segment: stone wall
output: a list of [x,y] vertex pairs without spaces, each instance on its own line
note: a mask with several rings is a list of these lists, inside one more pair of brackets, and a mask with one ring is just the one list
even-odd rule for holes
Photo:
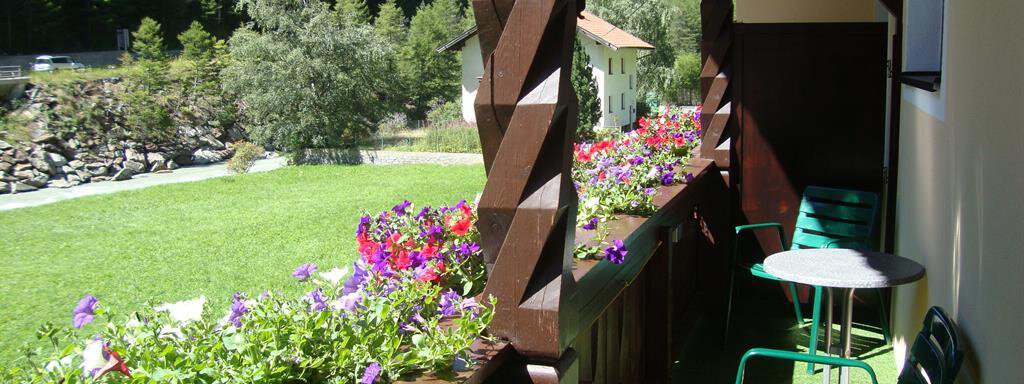
[[[53,111],[60,109],[61,100],[43,88],[32,88],[27,93],[28,99],[24,106],[13,113],[23,115],[28,122],[33,137],[30,142],[16,143],[0,141],[0,194],[25,192],[47,187],[67,188],[81,183],[129,179],[136,174],[150,172],[166,172],[185,165],[214,163],[228,159],[233,155],[233,142],[247,138],[244,131],[239,126],[221,127],[207,122],[190,125],[179,125],[173,138],[157,143],[144,143],[128,138],[90,137],[87,130],[60,133],[51,128],[55,118]],[[123,108],[111,89],[118,87],[119,79],[104,79],[95,81],[75,84],[72,93],[81,97],[93,97],[102,108],[104,130],[116,131],[122,123],[118,116]]]

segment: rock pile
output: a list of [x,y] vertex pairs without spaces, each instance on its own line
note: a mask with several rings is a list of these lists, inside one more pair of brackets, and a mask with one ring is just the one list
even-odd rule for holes
[[[28,93],[28,103],[20,112],[28,115],[34,132],[31,143],[10,143],[0,140],[0,194],[25,192],[47,187],[65,188],[89,182],[128,180],[137,174],[151,172],[167,172],[182,166],[215,163],[229,159],[233,154],[233,142],[245,138],[245,133],[238,127],[222,128],[214,124],[178,125],[176,138],[160,144],[142,143],[129,139],[113,140],[109,138],[83,137],[82,132],[51,133],[47,126],[58,99],[35,88]],[[83,94],[90,93],[90,87],[98,89],[101,94],[110,79],[76,85]],[[118,124],[115,118],[102,124]],[[109,109],[101,114],[114,115]]]

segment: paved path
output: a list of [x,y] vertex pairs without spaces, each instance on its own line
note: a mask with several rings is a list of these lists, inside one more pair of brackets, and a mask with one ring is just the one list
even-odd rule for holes
[[[180,168],[170,173],[143,173],[125,181],[107,181],[95,183],[87,183],[65,189],[57,188],[45,188],[25,193],[0,195],[0,211],[42,205],[85,196],[104,194],[144,188],[157,185],[196,181],[230,175],[224,162],[216,164]],[[378,165],[401,164],[436,164],[440,165],[461,164],[475,164],[482,163],[482,156],[477,154],[436,153],[383,151],[364,151],[363,155],[365,163]],[[263,172],[277,169],[287,164],[286,157],[278,156],[273,158],[258,160],[249,172]]]

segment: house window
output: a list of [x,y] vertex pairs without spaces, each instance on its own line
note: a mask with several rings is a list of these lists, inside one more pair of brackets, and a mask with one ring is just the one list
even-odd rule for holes
[[941,68],[944,0],[907,0],[905,7],[905,36],[904,67],[899,80],[908,85],[931,91],[937,91],[941,77]]
[[625,74],[625,71],[624,58],[620,58],[620,72],[621,74]]
[[608,61],[608,74],[610,75],[614,74],[613,69],[613,63],[612,58],[609,58]]
[[621,93],[620,96],[620,110],[625,110],[625,103],[626,105],[625,98],[625,93]]
[[633,76],[631,73],[629,76],[629,89],[631,89],[632,90],[634,86],[633,81]]
[[613,109],[612,100],[613,102],[612,96],[608,96],[607,99],[607,112],[611,113],[613,111],[612,107]]

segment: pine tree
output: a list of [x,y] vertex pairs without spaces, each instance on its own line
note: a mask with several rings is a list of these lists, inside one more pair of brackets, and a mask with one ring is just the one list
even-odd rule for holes
[[459,94],[460,70],[457,53],[448,52],[437,52],[436,49],[453,37],[462,32],[465,21],[458,0],[435,0],[428,5],[422,5],[410,22],[408,37],[400,52],[399,67],[406,82],[417,85],[409,98],[413,108],[411,112],[414,118],[423,118],[430,105],[439,105],[457,98]]
[[374,24],[377,34],[393,45],[396,46],[404,43],[408,31],[404,25],[404,15],[402,11],[396,4],[394,0],[382,4]]
[[189,60],[209,60],[212,56],[216,39],[203,28],[202,24],[197,21],[193,21],[189,29],[178,35],[178,38],[183,48],[182,57]]
[[578,101],[577,132],[577,141],[589,140],[594,138],[594,128],[598,123],[601,115],[597,84],[590,66],[590,58],[577,37],[574,46],[571,81],[577,95]]
[[339,0],[336,6],[336,10],[339,14],[346,15],[352,18],[352,20],[358,24],[369,24],[371,20],[370,13],[365,0]]
[[142,19],[139,29],[132,33],[133,40],[132,45],[133,49],[138,56],[140,60],[163,60],[165,56],[163,38],[160,24],[151,18],[146,17]]

